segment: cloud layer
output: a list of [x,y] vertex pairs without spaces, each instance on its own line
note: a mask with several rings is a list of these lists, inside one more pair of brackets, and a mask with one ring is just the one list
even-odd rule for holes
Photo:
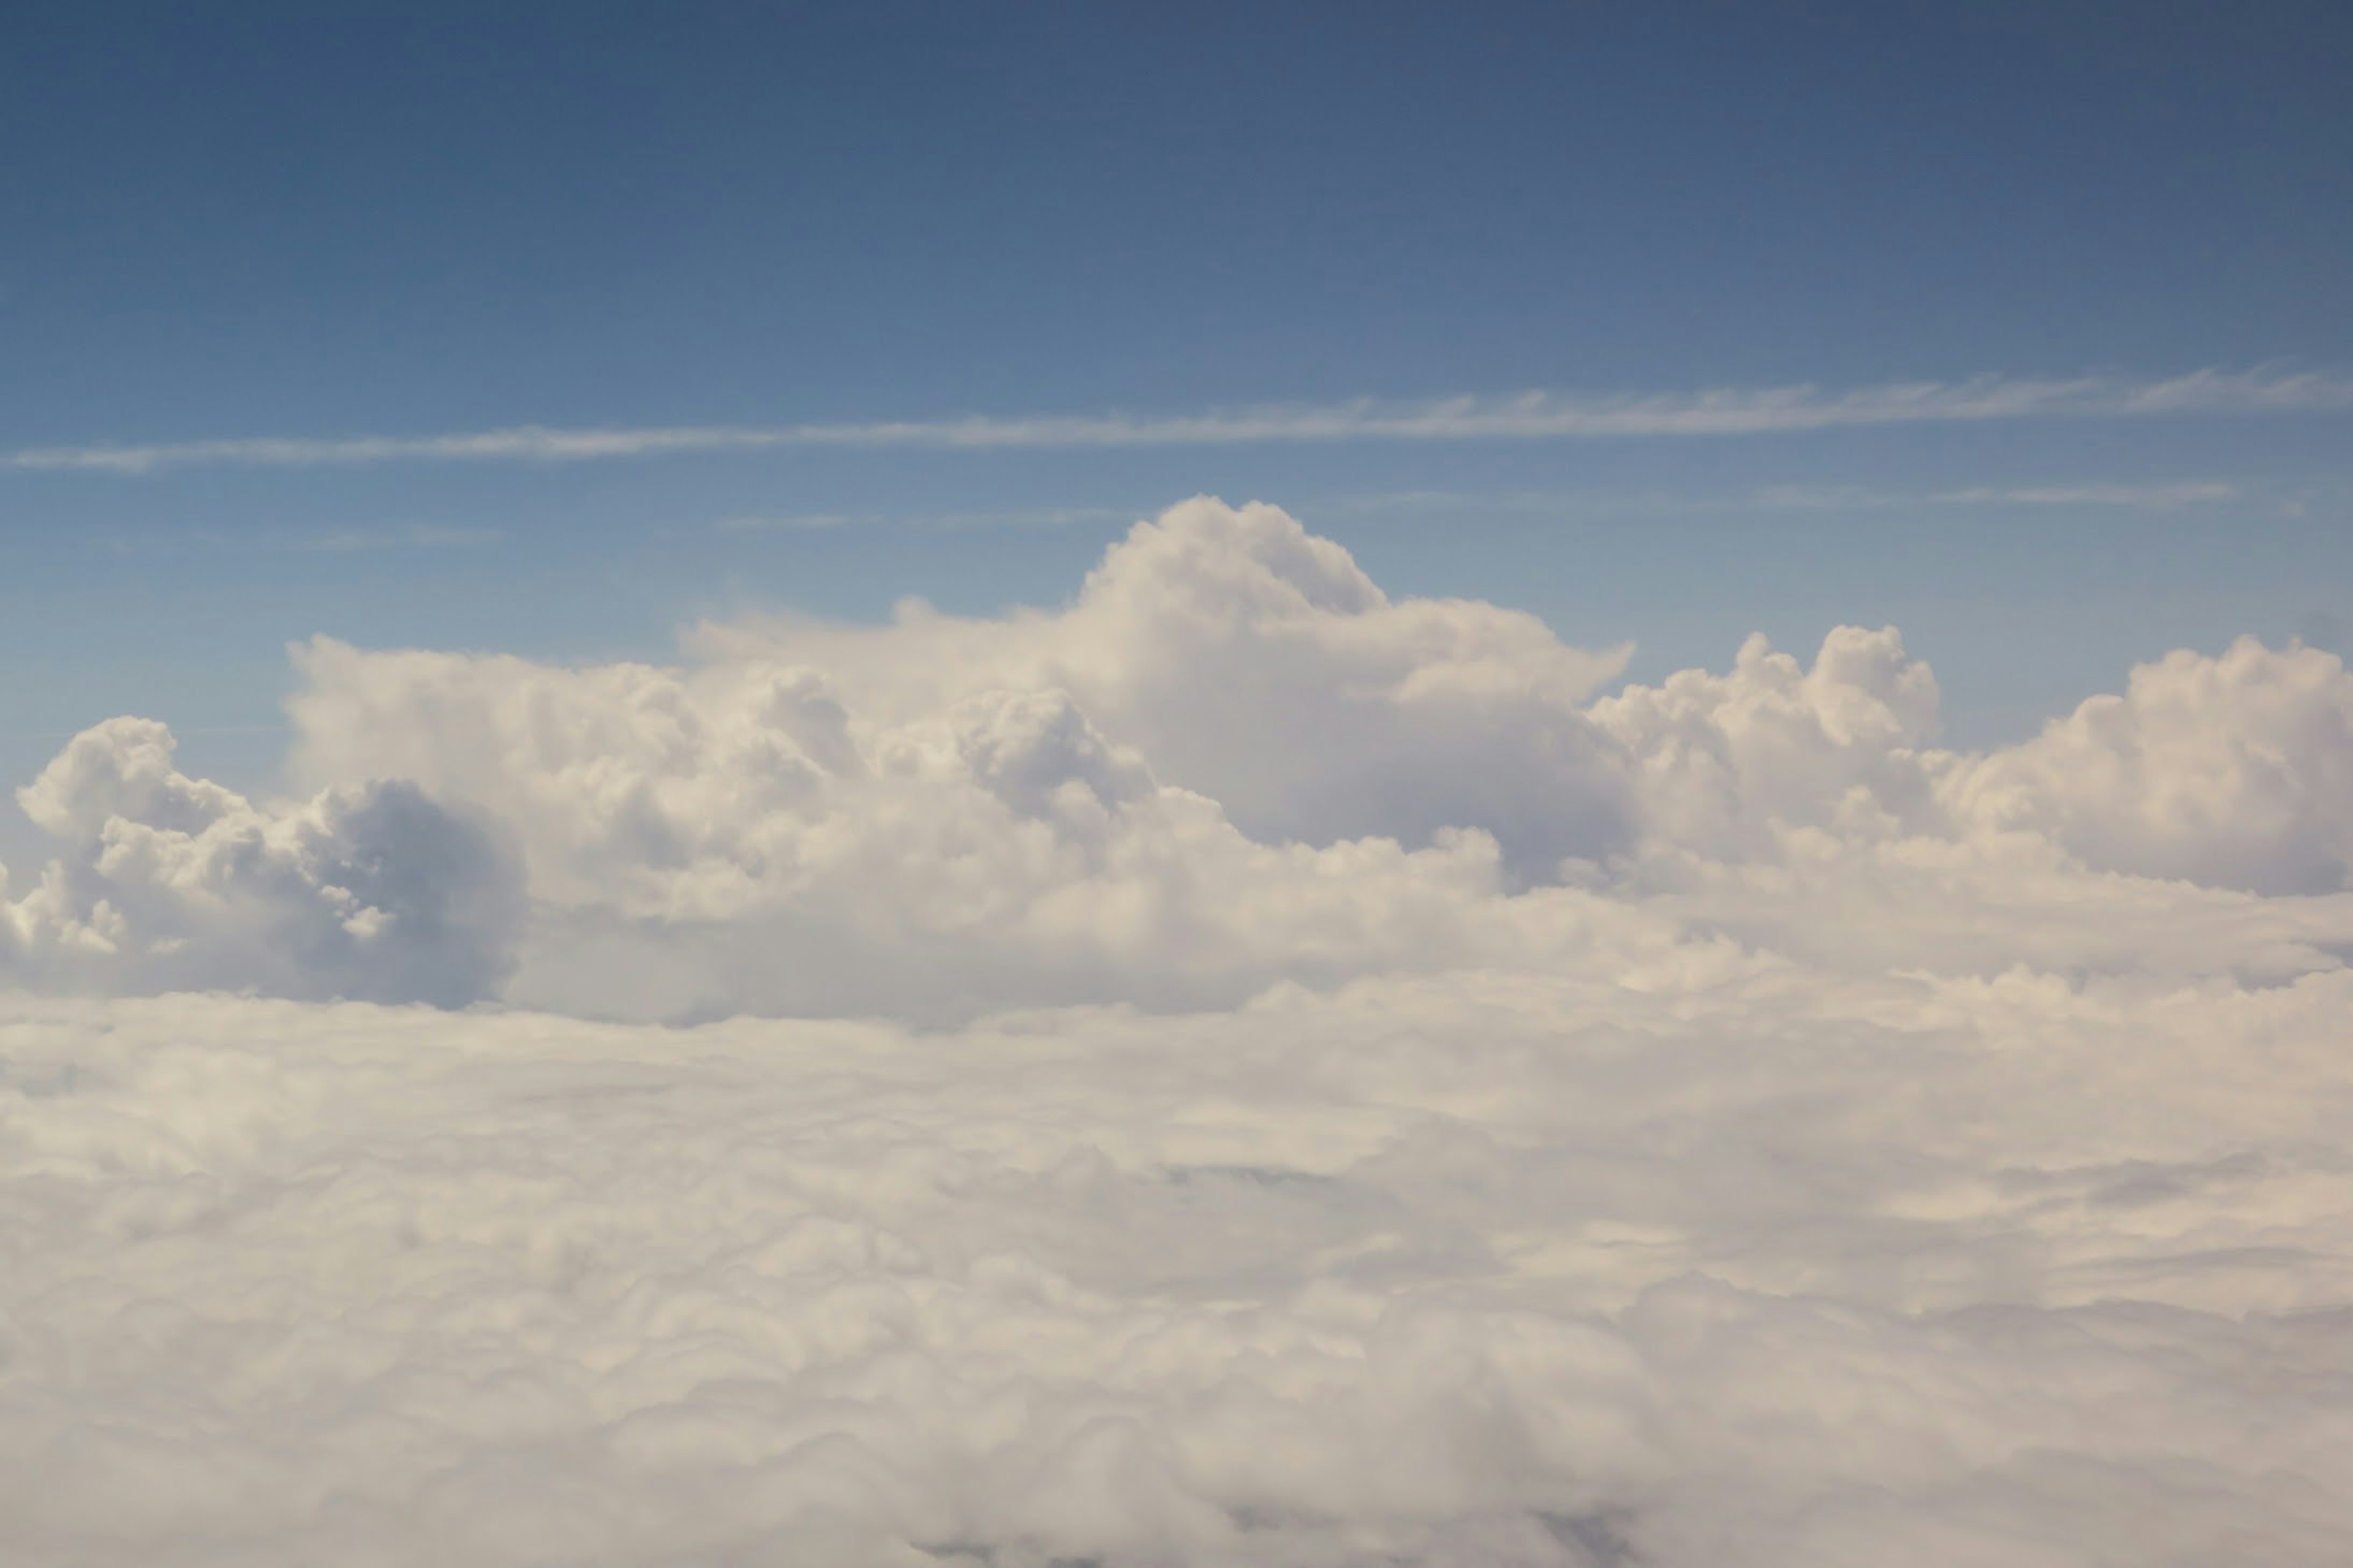
[[0,1405],[0,1554],[26,1563],[2331,1563],[2353,1546],[2353,1321],[2344,973],[2253,992],[2116,981],[1831,977],[1721,949],[1659,952],[1610,982],[1475,972],[1273,995],[1240,1012],[1181,1018],[1059,1012],[936,1035],[877,1025],[736,1022],[686,1032],[266,1002],[8,1003],[5,1018],[5,1392]]
[[318,640],[301,648],[292,797],[253,800],[179,773],[162,725],[115,719],[79,736],[18,798],[58,854],[1,897],[0,1561],[65,1564],[491,1563],[1977,1564],[2337,1563],[2353,1556],[2353,1163],[2341,1136],[2353,1092],[2353,677],[2308,647],[2172,654],[2020,745],[1978,755],[1937,747],[1936,679],[1893,629],[1838,628],[1805,660],[1750,639],[1726,668],[1620,686],[1624,651],[1587,652],[1493,605],[1389,598],[1340,550],[1273,509],[1195,501],[1135,528],[1061,609],[973,621],[910,605],[881,628],[773,620],[699,628],[676,666],[570,667]]

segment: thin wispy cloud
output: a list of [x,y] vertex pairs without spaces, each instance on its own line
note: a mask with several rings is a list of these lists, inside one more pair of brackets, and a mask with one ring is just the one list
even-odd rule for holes
[[1988,484],[1933,491],[1841,483],[1779,484],[1714,492],[1573,489],[1495,492],[1422,490],[1380,492],[1321,499],[1307,508],[1320,514],[1378,514],[1447,511],[1622,515],[1810,510],[1882,510],[1952,506],[2089,508],[2161,511],[2247,500],[2259,493],[2239,484],[2213,479],[2146,484],[2095,482]]
[[820,512],[731,516],[718,520],[712,526],[721,531],[740,533],[818,531],[853,526],[890,526],[944,530],[1035,527],[1043,528],[1130,522],[1148,514],[1150,508],[1140,504],[1127,507],[1077,506],[904,513],[864,513]]
[[1892,384],[1837,392],[1804,385],[1659,395],[1588,395],[1535,392],[1503,398],[1461,397],[1398,405],[1360,400],[1337,405],[1262,407],[1182,416],[965,416],[927,420],[754,426],[562,428],[533,426],[419,437],[263,437],[21,448],[0,461],[18,471],[144,472],[177,466],[307,467],[412,462],[561,462],[786,448],[1099,449],[1383,441],[1431,442],[1734,437],[1886,426],[2050,418],[2313,412],[2353,408],[2353,379],[2316,373],[2208,370],[2168,379],[1978,377],[1962,381]]
[[291,542],[290,548],[315,552],[353,552],[401,549],[467,548],[495,543],[501,538],[501,531],[491,529],[417,526],[393,530],[353,530],[302,537]]
[[766,515],[761,514],[739,514],[719,519],[712,525],[717,530],[727,532],[776,532],[825,531],[874,520],[842,512],[805,512]]
[[1764,487],[1747,494],[1744,504],[1777,510],[1881,510],[1924,506],[2105,508],[2137,510],[2170,510],[2242,499],[2240,487],[2217,480],[2145,484],[2088,482],[2048,484],[1979,485],[1923,493],[1850,485],[1783,485]]
[[96,545],[121,558],[144,553],[283,552],[299,554],[346,554],[418,550],[475,549],[497,544],[506,536],[501,529],[421,524],[398,527],[357,528],[319,531],[246,531],[207,527],[185,528],[168,527],[111,533],[95,537]]
[[1984,505],[2120,507],[2131,509],[2167,510],[2237,499],[2239,490],[2227,483],[2192,483],[2145,485],[2108,484],[1970,488],[1936,493],[1926,499],[1936,504]]

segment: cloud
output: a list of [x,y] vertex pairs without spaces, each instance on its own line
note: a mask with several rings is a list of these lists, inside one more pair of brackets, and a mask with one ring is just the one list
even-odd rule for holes
[[2150,485],[2112,484],[2002,487],[1976,487],[1937,493],[1927,499],[1941,504],[2079,507],[2095,506],[2161,510],[2236,500],[2241,493],[2235,485],[2215,482],[2185,482]]
[[2337,1136],[2348,1090],[2344,971],[2253,993],[2188,984],[1850,975],[1727,958],[1609,978],[1490,973],[1379,981],[1190,1018],[1082,1009],[920,1035],[881,1024],[732,1022],[688,1031],[216,998],[0,1004],[0,1209],[12,1264],[0,1277],[0,1556],[91,1565],[395,1562],[1632,1564],[2341,1563],[2353,1542],[2346,1354],[2353,1199]]
[[1938,689],[1929,667],[1907,657],[1897,630],[1839,627],[1830,633],[1810,670],[1757,635],[1746,640],[1727,674],[1683,670],[1654,688],[1633,686],[1594,705],[1593,717],[1628,752],[1638,777],[1631,789],[1651,847],[1731,859],[1753,858],[1789,828],[1826,828],[1871,836],[1929,826],[1934,778],[1947,760],[1926,748],[1937,729]]
[[2062,417],[2132,417],[2337,411],[2353,405],[2353,381],[2318,373],[2206,370],[2151,382],[2105,376],[2041,379],[1986,375],[1961,381],[1893,384],[1834,392],[1803,384],[1656,395],[1578,395],[1538,391],[1504,398],[1457,397],[1399,405],[1361,400],[1338,405],[1266,407],[1181,416],[966,416],[937,419],[776,426],[554,428],[534,426],[420,437],[258,437],[19,449],[0,461],[15,470],[135,473],[182,466],[316,467],[417,461],[515,461],[550,463],[791,448],[1110,449],[1375,441],[1436,442],[1739,437],[1886,426]]
[[880,632],[775,619],[702,628],[693,647],[733,668],[750,662],[822,668],[855,708],[902,722],[971,692],[1008,687],[1065,690],[1113,741],[1136,748],[1166,782],[1210,796],[1253,838],[1318,843],[1377,835],[1421,843],[1443,826],[1474,826],[1497,835],[1515,859],[1541,862],[1607,841],[1620,809],[1605,742],[1578,705],[1622,669],[1630,648],[1590,652],[1566,646],[1535,617],[1472,600],[1390,600],[1336,543],[1313,536],[1279,509],[1195,500],[1134,529],[1108,552],[1067,611],[995,621],[944,617],[914,605]]
[[495,543],[503,536],[498,530],[419,525],[396,530],[352,530],[301,538],[292,542],[292,548],[321,552],[358,552],[406,548],[475,547]]
[[280,995],[415,999],[457,1005],[488,993],[506,971],[522,909],[522,887],[491,837],[397,780],[330,789],[305,802],[259,806],[220,786],[178,773],[170,731],[148,720],[115,719],[79,734],[16,799],[27,817],[65,847],[32,889],[0,909],[0,954],[19,979],[45,986],[145,992],[194,988],[259,988]]
[[806,513],[732,516],[716,521],[712,527],[728,532],[817,531],[851,526],[889,525],[945,530],[1018,527],[1059,528],[1080,524],[1114,524],[1134,521],[1135,511],[1111,507],[1062,507],[886,514]]
[[2353,686],[2339,658],[2310,647],[2276,651],[2243,637],[2218,659],[2180,651],[2134,670],[2125,694],[2092,698],[2031,742],[1986,759],[1953,783],[1957,808],[1990,826],[2042,831],[2095,866],[2277,892],[2317,892],[2344,887],[2353,853]]
[[1602,854],[1626,832],[1618,752],[1578,705],[1624,658],[1570,649],[1531,616],[1461,601],[1389,601],[1341,551],[1276,510],[1197,501],[1134,529],[1063,613],[973,621],[911,606],[881,629],[770,620],[702,630],[695,667],[563,669],[510,658],[361,651],[323,640],[301,649],[297,767],[316,785],[397,777],[510,828],[554,919],[525,957],[519,994],[568,1005],[603,975],[626,973],[632,1011],[913,1009],[1128,998],[1163,1005],[1231,1002],[1279,977],[1322,980],[1473,952],[1489,922],[1521,918],[1496,901],[1500,887],[1546,879],[1563,854]]
[[[2017,963],[2282,978],[2329,966],[2348,939],[2343,803],[2353,769],[2353,681],[2331,655],[2242,644],[2218,659],[2179,653],[2029,743],[1978,756],[1938,749],[1936,681],[1892,629],[1836,628],[1808,665],[1752,637],[1724,673],[1691,670],[1604,695],[1628,652],[1577,650],[1532,616],[1471,601],[1390,599],[1345,552],[1275,509],[1198,500],[1134,527],[1060,610],[970,619],[909,604],[880,627],[768,617],[696,628],[679,666],[559,667],[500,656],[361,650],[322,637],[299,648],[292,766],[309,799],[259,806],[174,771],[161,726],[120,720],[79,738],[22,798],[68,850],[14,906],[14,963],[46,985],[135,991],[196,985],[457,1003],[485,999],[621,1018],[876,1014],[946,1025],[1007,1007],[1112,1002],[1178,1009],[1230,1007],[1272,986],[1488,965],[1600,973],[1698,932],[1828,964],[1991,975]],[[396,908],[369,889],[405,875]],[[2242,893],[2331,896],[2283,906]]]
[[1839,484],[1767,486],[1735,501],[1717,500],[1714,505],[1818,510],[1883,510],[1936,506],[2105,508],[2162,511],[2242,500],[2242,490],[2236,485],[2217,481],[2183,481],[2159,484],[2089,483],[1978,486],[1934,492],[1908,492]]
[[1973,754],[1938,746],[1936,679],[1894,628],[1838,627],[1805,659],[1750,637],[1726,666],[1641,686],[1529,617],[1475,602],[1398,599],[1279,510],[1195,500],[1134,528],[1060,609],[962,619],[910,604],[881,627],[768,618],[695,628],[675,665],[573,666],[316,640],[297,649],[295,798],[253,799],[182,773],[163,725],[118,718],[79,734],[18,797],[56,858],[0,894],[0,1562],[151,1568],[361,1563],[1348,1565],[2336,1564],[2353,1557],[2353,1163],[2348,1162],[2353,676],[2311,647],[2170,654],[2020,745]]

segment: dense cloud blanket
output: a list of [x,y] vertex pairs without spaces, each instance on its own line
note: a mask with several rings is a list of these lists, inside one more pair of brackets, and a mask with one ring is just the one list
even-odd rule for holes
[[1638,687],[1529,617],[1475,602],[1395,600],[1279,510],[1196,501],[1135,529],[1062,610],[966,621],[911,605],[881,628],[773,620],[698,629],[677,667],[562,668],[497,657],[303,647],[290,795],[251,798],[181,773],[163,726],[121,718],[79,736],[18,799],[58,849],[0,891],[0,1562],[5,1564],[2327,1564],[2353,1559],[2353,677],[2310,648],[2173,654],[2013,748],[1937,750],[1936,681],[1890,630],[1838,629],[1808,663],[1751,640],[1729,667]]

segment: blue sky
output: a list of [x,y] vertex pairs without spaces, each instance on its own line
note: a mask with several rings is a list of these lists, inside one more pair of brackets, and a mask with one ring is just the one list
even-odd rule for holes
[[[1895,622],[1940,672],[1955,741],[2006,739],[2168,647],[2346,637],[2353,615],[2353,15],[2340,5],[818,6],[254,4],[54,7],[12,18],[0,79],[0,767],[21,783],[72,729],[122,710],[171,721],[195,770],[266,776],[290,637],[659,657],[681,621],[753,605],[873,617],[908,593],[965,611],[1061,599],[1124,521],[1199,491],[1276,501],[1351,548],[1392,592],[1472,594],[1536,610],[1579,642],[1638,641],[1637,676],[1726,658],[1750,628],[1806,649],[1837,621]],[[819,431],[817,440],[565,459],[402,451],[359,462],[303,444],[521,428]],[[1812,386],[1813,407],[1925,382],[2016,405],[2003,418],[1823,418],[1809,428],[1690,433],[1702,394]],[[1657,399],[1644,434],[1526,434],[1503,401],[1534,388],[1570,416]],[[1033,438],[1031,419],[1177,420],[1216,412],[1231,421],[1216,439]],[[1396,434],[1455,396],[1485,399],[1443,439]],[[2209,371],[2223,378],[2154,414],[2149,392]],[[957,447],[938,426],[970,416],[1001,435]],[[297,446],[173,453],[177,445],[259,439]],[[923,428],[881,443],[842,432],[905,422]]]

